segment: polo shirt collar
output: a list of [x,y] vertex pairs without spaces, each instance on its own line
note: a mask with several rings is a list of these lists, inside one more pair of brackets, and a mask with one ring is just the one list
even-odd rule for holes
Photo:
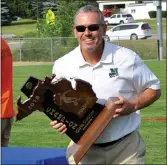
[[[113,55],[112,50],[111,46],[112,48],[112,44],[107,42],[106,40],[104,43],[104,48],[102,56],[100,61],[98,62],[101,63],[112,63],[113,61]],[[77,57],[75,57],[75,61],[77,62],[78,67],[83,67],[81,66],[90,65],[84,60],[83,56],[81,52],[80,45],[75,49]]]

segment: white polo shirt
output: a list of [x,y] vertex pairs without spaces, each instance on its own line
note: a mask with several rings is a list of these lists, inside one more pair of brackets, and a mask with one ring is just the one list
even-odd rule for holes
[[[63,77],[68,79],[73,78],[77,78],[82,79],[90,83],[98,99],[98,103],[104,105],[106,101],[109,97],[122,96],[127,99],[130,99],[136,96],[146,88],[160,89],[160,83],[156,76],[155,76],[143,62],[137,54],[131,50],[120,46],[109,43],[105,41],[104,51],[101,59],[96,65],[92,65],[86,62],[83,57],[80,50],[80,46],[79,46],[64,56],[55,61],[52,73],[56,75],[57,78],[61,78]],[[113,141],[118,139],[139,128],[140,124],[140,110],[125,116],[121,116],[112,120],[99,137],[96,141],[96,143],[103,143]]]

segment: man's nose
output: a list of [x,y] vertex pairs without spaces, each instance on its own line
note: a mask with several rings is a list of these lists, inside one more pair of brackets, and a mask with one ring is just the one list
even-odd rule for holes
[[86,28],[84,33],[86,34],[84,35],[89,35],[93,33],[87,28]]

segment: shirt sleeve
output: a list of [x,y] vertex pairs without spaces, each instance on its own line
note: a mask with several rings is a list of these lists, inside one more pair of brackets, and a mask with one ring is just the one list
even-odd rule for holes
[[52,70],[52,74],[56,74],[56,62],[55,60]]
[[58,72],[57,63],[55,60],[52,70],[52,76],[54,73],[55,76],[53,80],[51,81],[54,82],[58,80],[58,75],[57,77]]
[[64,78],[63,73],[63,67],[59,67],[62,66],[59,61],[60,60],[56,60],[54,63],[52,70],[52,74],[56,75],[55,76],[53,80],[51,81],[55,82],[53,81],[57,81],[61,78]]
[[150,88],[156,90],[160,89],[160,82],[159,80],[154,74],[144,63],[138,55],[136,55],[134,63],[133,78],[134,85],[138,93],[142,92],[143,91],[147,88]]

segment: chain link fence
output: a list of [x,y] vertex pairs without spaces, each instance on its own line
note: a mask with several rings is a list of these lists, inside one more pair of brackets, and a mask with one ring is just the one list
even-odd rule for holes
[[[17,38],[7,39],[7,41],[11,49],[13,56],[13,60],[16,61],[27,61],[48,62],[52,62],[64,55],[75,48],[78,44],[75,38],[73,37],[58,37],[54,38]],[[112,43],[120,45],[128,48],[131,49],[140,55],[143,60],[151,60],[155,59],[155,60],[159,59],[158,56],[158,52],[157,39],[136,40],[119,40],[119,37],[118,40],[111,41]],[[163,59],[166,59],[166,39],[164,39],[163,50]]]

